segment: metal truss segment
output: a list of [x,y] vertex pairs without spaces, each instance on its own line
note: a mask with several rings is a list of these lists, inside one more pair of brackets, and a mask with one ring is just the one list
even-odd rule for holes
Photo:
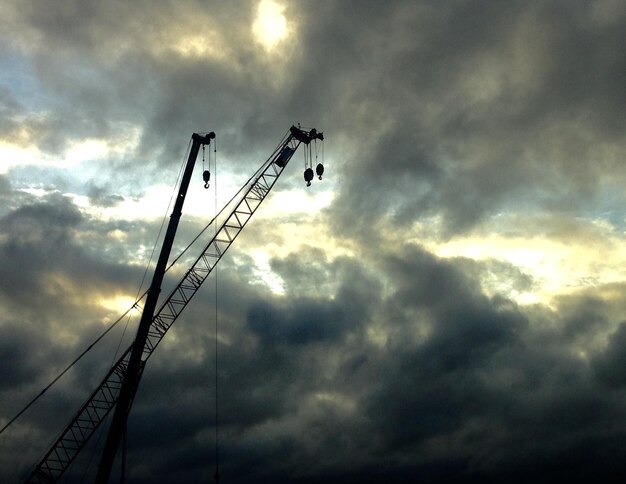
[[[146,362],[177,318],[199,289],[232,244],[271,190],[302,140],[294,136],[294,128],[298,132],[303,132],[293,127],[291,133],[286,136],[263,166],[260,174],[244,192],[239,201],[192,265],[190,269],[162,304],[153,318],[143,350],[140,377]],[[107,373],[103,380],[87,400],[26,480],[27,483],[42,483],[57,482],[117,402],[131,351],[132,344]],[[280,165],[275,161],[280,157]]]

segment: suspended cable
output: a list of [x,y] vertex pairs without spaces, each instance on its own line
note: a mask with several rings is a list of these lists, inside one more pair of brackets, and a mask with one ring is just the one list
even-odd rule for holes
[[215,216],[204,227],[198,234],[177,257],[173,260],[168,269],[178,262],[182,257],[205,232],[216,222],[217,218],[223,214],[232,204],[247,188],[250,183],[256,180],[263,171],[267,165],[273,158],[277,151],[283,147],[283,144],[288,135],[288,132],[281,141],[281,142],[272,154],[240,188],[229,200]]
[[[192,141],[190,140],[184,157],[183,157],[175,183],[171,192],[170,199],[162,217],[160,226],[149,257],[145,267],[137,294],[142,290],[151,264],[157,249],[172,203],[175,198],[185,165],[185,161],[191,148]],[[113,366],[116,360],[123,342],[133,314],[129,314],[115,351],[109,366]],[[92,450],[92,452],[85,471],[85,475],[88,470],[99,447],[104,428],[103,426],[98,433],[96,439],[96,443]],[[123,482],[125,470],[126,448],[125,442],[126,434],[126,427],[123,434],[124,442],[122,449],[122,480]]]
[[[217,483],[220,477],[219,470],[219,423],[218,390],[218,306],[218,270],[216,266],[215,271],[215,299],[214,303],[215,313],[214,317],[215,319],[215,471],[214,478]],[[214,200],[214,210],[217,216],[218,199],[217,186],[217,148],[215,143],[214,145],[214,185],[215,189]],[[218,223],[216,222],[214,227],[215,233],[214,237],[217,237],[218,229]]]
[[[288,130],[274,151],[270,156],[242,186],[215,216],[192,241],[172,262],[167,268],[166,273],[181,258],[198,239],[218,218],[243,192],[247,192],[247,188],[252,181],[255,184],[281,149],[282,150],[290,136]],[[125,317],[129,314],[131,310],[138,308],[138,304],[146,295],[148,291],[146,290],[139,299],[108,328],[90,345],[66,368],[55,378],[34,398],[12,419],[0,430],[0,434],[13,423],[70,369]],[[164,221],[161,226],[162,229]]]
[[[131,311],[138,308],[138,303],[147,295],[147,290],[139,297],[142,288],[145,281],[148,270],[156,249],[158,241],[162,232],[175,192],[171,196],[154,245],[147,264],[143,274],[141,282],[133,305],[115,321],[102,333],[82,352],[46,386],[20,411],[0,429],[0,435],[11,425],[54,385],[58,381],[80,360],[118,324],[123,319],[128,315],[129,316],[122,335],[117,346],[111,365],[115,362],[131,317]],[[180,167],[175,186],[179,183],[184,165]],[[186,157],[191,147],[191,140],[188,145]],[[167,269],[171,268],[171,264]]]
[[[254,176],[255,180],[253,184],[243,188],[246,192],[222,223],[226,224],[231,216],[243,215],[242,228],[252,215],[260,203],[265,197],[282,171],[271,166],[275,162],[277,167],[283,168],[295,150],[301,142],[307,143],[314,138],[298,131],[293,127],[289,130],[293,135],[288,134],[268,160],[259,169]],[[59,438],[50,451],[49,456],[61,449],[69,454],[63,456],[61,472],[65,471],[81,448],[67,447],[66,441],[76,442],[82,446],[89,437],[91,433],[83,434],[79,421],[84,416],[89,417],[86,412],[94,406],[95,399],[89,399],[84,407],[85,411],[81,410]],[[189,280],[194,289],[190,297],[196,292],[205,277],[195,273],[196,266],[206,254],[217,258],[215,265],[233,241],[231,239],[228,245],[221,247],[215,246],[215,252],[207,252],[213,241],[209,242],[200,255],[187,272],[178,287],[182,287],[182,283]],[[40,472],[55,456],[43,460],[33,472],[33,476]],[[107,387],[109,381],[107,376],[97,391]],[[182,311],[173,311],[174,320]],[[155,346],[161,340],[162,336],[155,341]],[[113,372],[117,367],[112,367],[109,373]],[[167,299],[168,302],[174,295],[170,295]],[[75,434],[75,430],[79,430],[79,434]],[[208,265],[209,272],[212,267]],[[283,156],[279,161],[278,156]],[[244,211],[250,209],[250,213]],[[150,357],[151,351],[146,357]],[[263,171],[259,175],[259,170]],[[250,199],[246,198],[250,194]]]
[[[108,328],[91,344],[78,356],[60,373],[47,385],[43,388],[39,394],[35,397],[15,416],[0,430],[0,434],[3,432],[27,410],[31,406],[51,387],[62,377],[88,352],[130,312],[136,307],[133,305]],[[142,297],[146,295],[147,291]]]
[[[160,227],[151,252],[150,256],[146,265],[138,291],[138,294],[143,287],[152,261],[156,252],[164,228],[174,200],[176,196],[178,187],[181,182],[182,175],[185,167],[187,158],[192,145],[192,140],[190,139],[187,149],[179,167],[179,171],[166,208],[162,218]],[[120,483],[124,484],[125,480],[127,444],[127,435],[128,429],[125,425],[122,436],[123,440],[121,466],[121,478]],[[113,358],[110,366],[113,366],[116,360],[130,322],[131,316],[129,314],[124,330],[121,335]],[[101,432],[98,436],[98,444],[95,446],[98,447],[102,434]]]
[[[60,373],[47,385],[21,410],[0,430],[0,435],[9,427],[55,384],[61,378],[99,342],[123,319],[134,309],[139,309],[138,305],[142,299],[146,296],[148,291],[146,290],[123,314],[106,329],[81,353]],[[287,132],[277,147],[271,155],[239,189],[213,218],[204,227],[194,238],[169,265],[166,270],[166,273],[172,268],[217,219],[242,193],[253,180],[255,181],[266,166],[273,158],[277,151],[281,150],[289,133]],[[163,218],[157,241],[164,225],[165,218]],[[145,271],[142,280],[142,286],[148,270],[149,264]],[[182,172],[182,166],[176,184],[177,186]],[[191,140],[186,151],[188,154],[191,144]],[[168,212],[171,205],[172,198],[168,205]],[[152,259],[154,252],[154,248],[151,255]]]
[[[178,175],[169,199],[167,207],[161,221],[161,224],[147,263],[146,264],[137,293],[135,300],[143,287],[152,261],[155,253],[169,213],[173,201],[176,195],[176,190],[180,182],[184,168],[186,159],[191,148],[192,141],[190,140],[184,157],[179,169]],[[116,360],[131,319],[131,313],[128,318],[112,360],[110,365],[112,366]]]

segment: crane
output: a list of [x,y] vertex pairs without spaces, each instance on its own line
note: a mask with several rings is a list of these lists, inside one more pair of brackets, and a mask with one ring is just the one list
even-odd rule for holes
[[[208,145],[215,136],[214,132],[193,134],[187,162],[161,251],[146,299],[135,339],[108,371],[102,380],[76,413],[26,479],[25,483],[49,483],[58,481],[111,411],[115,408],[95,481],[102,484],[108,481],[115,456],[142,375],[147,361],[163,338],[270,192],[300,144],[310,145],[311,141],[324,139],[323,133],[316,130],[292,126],[269,157],[239,191],[233,206],[208,242],[175,287],[157,308],[159,294],[195,162],[200,148]],[[210,175],[205,171],[203,178],[207,187]],[[310,184],[310,173],[305,170],[305,181]],[[318,166],[317,171],[321,178],[322,167]]]

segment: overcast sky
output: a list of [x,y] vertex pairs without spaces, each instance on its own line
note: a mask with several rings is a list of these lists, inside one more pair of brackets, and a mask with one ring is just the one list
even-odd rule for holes
[[[215,317],[218,313],[219,447],[221,482],[555,482],[626,477],[626,93],[626,2],[619,0],[574,1],[164,1],[4,0],[0,5],[0,421],[3,425],[134,302],[193,131],[217,133],[217,176],[205,191],[198,161],[174,252],[184,246],[263,162],[293,123],[324,131],[325,178],[305,187],[303,152],[297,152],[273,191],[220,264],[217,285],[211,276],[148,363],[129,422],[127,477],[129,483],[212,482],[215,469]],[[136,330],[136,319],[120,325],[0,437],[0,482],[23,479],[103,376],[120,342],[126,346]],[[104,438],[97,434],[69,471],[66,482],[92,481]]]

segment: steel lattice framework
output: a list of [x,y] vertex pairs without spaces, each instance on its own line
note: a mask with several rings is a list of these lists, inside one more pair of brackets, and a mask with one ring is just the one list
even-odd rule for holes
[[[323,135],[314,129],[308,130],[292,127],[269,158],[261,166],[240,192],[240,200],[232,202],[234,206],[180,281],[163,302],[153,317],[142,356],[141,367],[142,373],[147,361],[168,331],[199,289],[267,196],[282,173],[299,145],[303,142],[307,144],[313,139],[323,139]],[[100,426],[117,402],[132,349],[132,344],[110,369],[100,384],[89,397],[25,481],[27,483],[48,483],[58,481],[74,460],[98,427]]]

